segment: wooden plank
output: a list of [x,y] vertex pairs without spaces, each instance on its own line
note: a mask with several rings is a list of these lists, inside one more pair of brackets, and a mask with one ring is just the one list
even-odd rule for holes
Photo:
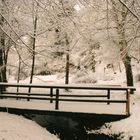
[[79,99],[63,99],[59,98],[59,101],[64,101],[77,102],[89,102],[102,103],[108,103],[106,102],[115,103],[125,103],[128,101],[124,100],[93,100]]
[[134,87],[128,86],[129,87],[125,86],[127,87],[113,86],[96,86],[92,84],[65,84],[67,85],[63,84],[62,85],[58,84],[46,84],[48,85],[44,84],[45,85],[41,84],[42,85],[36,84],[29,84],[21,83],[23,84],[19,83],[18,84],[16,83],[0,83],[1,88],[2,86],[6,86],[7,88],[7,86],[14,87],[21,87],[28,88],[26,87],[39,88],[55,88],[64,89],[68,88],[69,89],[79,89],[90,90],[94,89],[95,90],[105,90],[109,89],[112,90],[128,90],[126,89],[136,90]]
[[67,94],[69,95],[58,95],[61,97],[83,97],[81,98],[88,97],[107,97],[107,95],[71,95]]
[[1,99],[6,98],[10,98],[17,99],[15,98],[24,99],[28,99],[41,100],[55,100],[55,98],[48,98],[42,97],[38,97],[24,96],[18,96],[12,95],[14,96],[4,95],[0,95],[0,98],[3,98]]
[[[66,95],[62,94],[64,95],[58,95],[61,97],[107,97],[107,95],[76,95],[64,94]],[[17,94],[17,92],[3,92],[3,95],[15,95],[20,96],[25,95],[29,95],[28,93],[19,92],[18,95]],[[45,94],[41,93],[37,94],[39,93],[31,93],[30,92],[30,96],[48,96],[52,97],[57,95],[55,94],[54,94],[50,96],[50,94]]]
[[50,96],[50,94],[36,93],[29,93],[31,94],[28,93],[18,92],[18,95],[17,94],[17,92],[3,92],[3,95],[17,95],[18,96],[24,95],[37,96]]

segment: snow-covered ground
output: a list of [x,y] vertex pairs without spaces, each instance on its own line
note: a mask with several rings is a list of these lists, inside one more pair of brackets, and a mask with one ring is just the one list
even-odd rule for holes
[[[44,128],[43,128],[34,122],[25,118],[21,116],[11,114],[7,113],[4,113],[0,112],[0,126],[1,124],[0,131],[0,140],[58,140],[58,139],[55,135],[51,134]],[[51,76],[51,80],[55,80],[55,76]],[[9,82],[15,82],[12,78]],[[40,80],[46,79],[43,77]],[[47,79],[50,83],[50,79],[47,78]],[[22,81],[23,83],[28,81],[26,80],[27,81]]]
[[[136,82],[138,83],[135,83],[136,91],[134,95],[131,95],[131,116],[125,119],[123,119],[119,121],[110,123],[106,123],[101,129],[95,131],[95,130],[88,132],[91,133],[103,133],[108,135],[121,134],[120,137],[121,140],[127,140],[130,138],[132,138],[134,140],[140,140],[140,134],[139,136],[140,128],[140,93],[140,82]],[[59,77],[52,75],[54,76],[39,76],[35,77],[34,82],[35,83],[54,83],[63,83],[64,79],[61,78],[63,77]],[[119,75],[114,79],[115,78],[108,80],[98,80],[98,83],[95,84],[106,84],[104,85],[110,84],[125,85],[125,81],[124,76],[120,75]],[[20,82],[22,83],[27,82],[28,84],[28,79],[25,80]],[[12,80],[8,82],[15,82]],[[4,129],[2,132],[4,131],[5,133]],[[38,134],[39,136],[41,135],[39,134]],[[6,115],[8,114],[3,114]],[[16,128],[16,123],[15,126]],[[18,122],[17,120],[16,122]]]
[[49,133],[46,129],[39,126],[39,125],[32,121],[24,118],[24,117],[16,115],[13,115],[8,113],[4,113],[0,112],[0,140],[58,140],[58,138],[54,135]]
[[123,119],[119,121],[115,122],[107,123],[104,125],[103,125],[101,129],[94,131],[95,130],[88,132],[90,133],[103,134],[101,133],[108,135],[120,134],[120,140],[140,140],[140,82],[136,82],[138,83],[135,83],[136,91],[134,95],[131,95],[131,116],[125,119]]

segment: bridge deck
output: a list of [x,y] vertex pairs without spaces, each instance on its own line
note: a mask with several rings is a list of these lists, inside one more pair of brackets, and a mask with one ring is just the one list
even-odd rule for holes
[[[124,115],[122,114],[129,116],[130,114],[130,93],[136,89],[133,87],[111,86],[105,86],[83,85],[79,85],[75,84],[71,85],[55,85],[57,84],[49,85],[50,84],[44,85],[28,84],[0,83],[0,92],[1,90],[0,97],[0,107],[3,108],[7,108],[7,110],[10,108],[16,109],[33,110],[55,112],[63,112],[80,113],[91,114],[95,113],[100,114],[119,114]],[[19,87],[24,89],[24,91],[20,93],[18,91],[14,92],[13,93],[11,88],[18,88],[16,87],[20,88]],[[35,90],[37,94],[32,93],[29,95],[28,91],[25,91],[25,89],[31,89],[31,88]],[[44,94],[40,93],[39,95],[38,89],[40,89],[49,90],[49,94],[47,90]],[[71,94],[63,91],[67,91],[69,90],[76,90],[76,94]],[[121,98],[112,98],[111,94],[113,94],[119,97],[118,93],[122,94]],[[98,92],[104,93],[104,95],[102,95]],[[8,88],[8,92],[4,90]],[[84,89],[84,92],[80,91]],[[95,90],[97,94],[94,94]],[[93,93],[92,93],[88,91],[92,91]]]
[[99,104],[101,103],[87,103],[79,102],[81,103],[73,102],[61,102],[59,106],[59,110],[55,110],[54,104],[47,101],[39,102],[41,101],[31,101],[15,100],[7,99],[3,99],[1,100],[0,101],[0,108],[6,108],[8,111],[8,108],[23,109],[33,110],[40,111],[63,112],[79,113],[92,114],[111,114],[126,115],[125,106],[125,104],[115,104],[115,103],[108,105],[105,103]]

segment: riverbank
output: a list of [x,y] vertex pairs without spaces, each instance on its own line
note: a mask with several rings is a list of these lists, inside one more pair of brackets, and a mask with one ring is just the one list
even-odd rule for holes
[[140,140],[140,133],[139,135],[140,129],[140,122],[139,124],[140,120],[140,82],[136,82],[138,83],[135,83],[136,91],[132,96],[131,94],[131,113],[130,117],[129,117],[125,119],[123,119],[119,121],[109,123],[105,123],[101,128],[100,130],[96,130],[95,132],[95,130],[89,131],[89,133],[94,134],[103,134],[111,136],[112,135],[119,135],[119,139],[122,140]]
[[0,139],[3,140],[58,140],[58,139],[55,135],[51,134],[44,128],[43,128],[37,124],[33,121],[27,119],[22,116],[15,115],[7,113],[0,112],[0,126],[1,124],[0,131]]

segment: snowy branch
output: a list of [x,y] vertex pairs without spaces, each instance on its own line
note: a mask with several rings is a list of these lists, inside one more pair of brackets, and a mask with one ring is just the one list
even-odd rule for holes
[[123,1],[119,0],[119,2],[132,14],[140,23],[140,18],[127,6]]

